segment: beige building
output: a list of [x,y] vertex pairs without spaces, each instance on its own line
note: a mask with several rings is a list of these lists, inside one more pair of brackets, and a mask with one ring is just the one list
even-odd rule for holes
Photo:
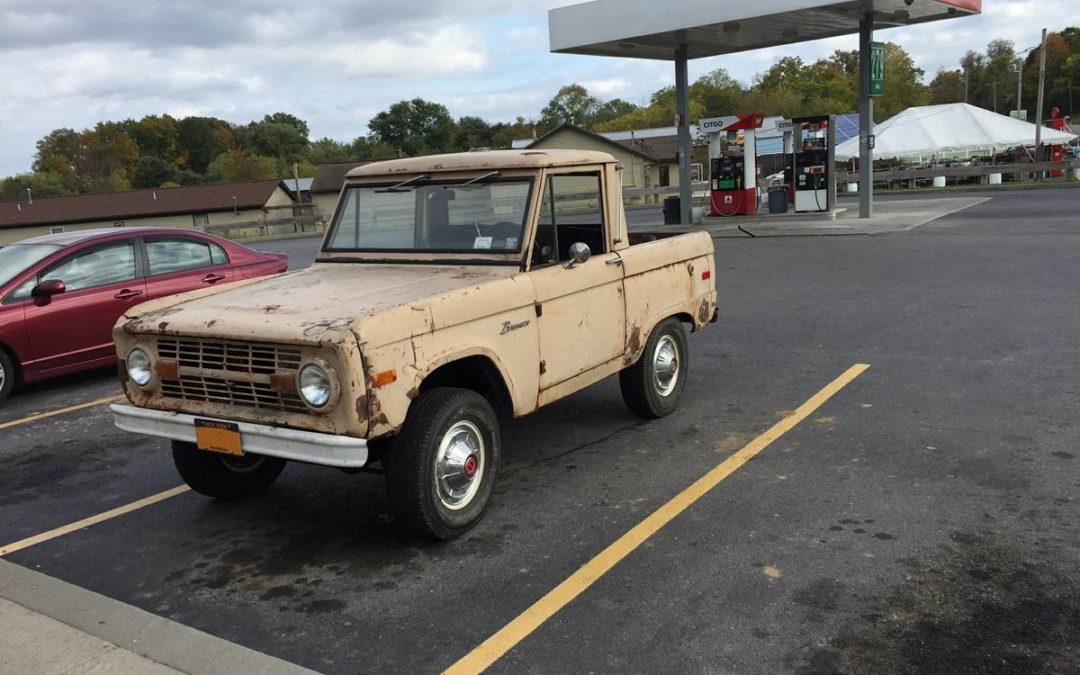
[[633,147],[626,146],[571,124],[564,123],[530,143],[527,147],[531,149],[565,149],[598,151],[608,153],[615,157],[616,161],[623,166],[623,188],[628,189],[655,187],[655,183],[649,183],[650,168],[659,163],[655,158]]
[[245,183],[136,190],[124,192],[44,198],[25,201],[0,202],[0,246],[39,235],[97,228],[147,226],[198,229],[226,235],[242,232],[241,236],[277,229],[295,227],[296,217],[293,198],[280,179]]
[[349,162],[345,163],[323,164],[318,167],[310,188],[311,200],[315,208],[315,217],[322,220],[328,224],[335,213],[339,197],[345,181],[346,174],[354,168],[364,165],[370,162]]

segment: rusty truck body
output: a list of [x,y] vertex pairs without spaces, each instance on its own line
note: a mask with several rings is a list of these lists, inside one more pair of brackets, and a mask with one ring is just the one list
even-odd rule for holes
[[716,315],[713,244],[709,234],[629,233],[622,205],[620,168],[609,154],[580,151],[497,151],[404,159],[365,165],[350,172],[316,260],[309,269],[143,303],[122,317],[113,331],[127,405],[113,405],[114,420],[121,429],[171,440],[174,461],[183,478],[197,491],[222,499],[244,496],[268,487],[288,460],[358,471],[380,462],[386,471],[391,508],[404,524],[436,538],[453,538],[476,524],[487,507],[501,457],[500,416],[523,416],[611,375],[619,374],[624,398],[634,413],[657,418],[674,411],[688,375],[687,331],[703,329]]

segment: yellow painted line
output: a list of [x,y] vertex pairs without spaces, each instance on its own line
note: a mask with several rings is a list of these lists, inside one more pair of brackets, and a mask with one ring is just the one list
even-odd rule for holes
[[106,397],[89,402],[34,415],[0,424],[0,430],[22,425],[59,415],[105,404],[115,403],[124,400],[124,395]]
[[443,675],[458,675],[479,673],[485,670],[583,592],[648,539],[713,488],[801,422],[869,368],[869,364],[856,364],[805,402],[799,408],[729,457],[626,533],[504,627],[446,670]]
[[111,519],[121,516],[179,495],[187,492],[191,489],[187,485],[182,485],[113,509],[49,531],[0,547],[0,557],[28,548]]

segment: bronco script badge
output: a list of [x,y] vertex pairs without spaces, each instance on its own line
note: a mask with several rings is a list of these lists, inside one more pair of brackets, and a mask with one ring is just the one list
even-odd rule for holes
[[531,322],[527,320],[519,323],[503,322],[500,335],[504,335],[511,332],[527,327]]

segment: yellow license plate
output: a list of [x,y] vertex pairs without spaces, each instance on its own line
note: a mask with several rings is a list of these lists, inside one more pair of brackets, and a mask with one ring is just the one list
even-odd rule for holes
[[212,420],[195,419],[196,443],[198,449],[230,455],[237,456],[243,455],[241,436],[238,425],[234,423],[216,421]]

